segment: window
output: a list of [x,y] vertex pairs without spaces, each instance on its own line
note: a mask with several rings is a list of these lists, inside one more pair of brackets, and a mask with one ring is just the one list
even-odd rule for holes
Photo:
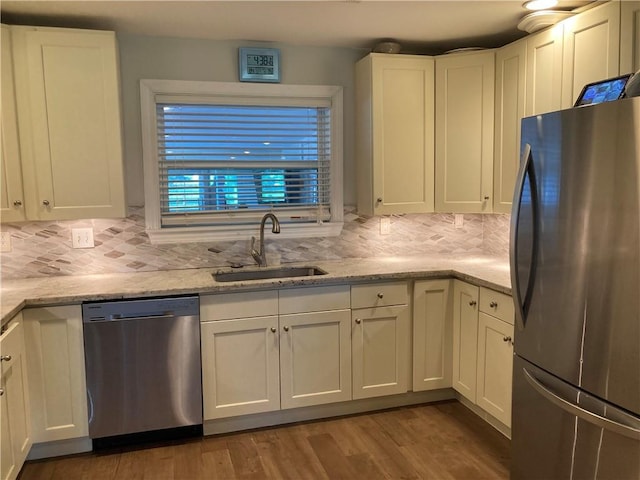
[[141,89],[147,230],[153,243],[246,238],[253,233],[265,212],[275,213],[283,225],[282,236],[295,237],[339,234],[342,224],[342,91],[340,87],[332,87],[142,80]]

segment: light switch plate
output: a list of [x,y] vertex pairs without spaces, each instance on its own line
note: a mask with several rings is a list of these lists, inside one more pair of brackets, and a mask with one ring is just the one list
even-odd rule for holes
[[72,248],[94,248],[93,228],[75,228],[71,230],[72,234]]
[[380,234],[383,235],[387,235],[391,233],[391,221],[390,217],[381,217],[380,220]]
[[10,252],[12,251],[11,240],[11,236],[10,232],[6,232],[2,231],[4,232],[0,232],[0,252]]

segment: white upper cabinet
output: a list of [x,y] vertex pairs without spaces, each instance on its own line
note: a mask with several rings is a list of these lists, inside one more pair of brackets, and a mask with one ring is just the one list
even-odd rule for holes
[[488,213],[492,212],[493,178],[494,107],[495,53],[491,50],[475,53],[447,55],[436,58],[436,103],[435,178],[435,207],[438,212]]
[[635,72],[640,70],[640,1],[621,1],[620,46],[620,74]]
[[563,71],[562,90],[562,108],[569,108],[574,104],[584,85],[591,82],[617,76],[619,72],[620,38],[620,2],[609,2],[564,21]]
[[25,221],[24,201],[20,155],[15,98],[15,92],[11,43],[11,36],[9,27],[2,25],[1,51],[1,137],[0,160],[0,215],[3,221]]
[[23,182],[25,197],[26,218],[33,220],[115,217],[125,217],[124,185],[122,155],[118,62],[115,36],[113,32],[15,26],[11,28]]
[[406,55],[371,54],[356,63],[356,150],[358,181],[358,211],[363,214],[371,215],[430,212],[434,209],[433,185],[434,165],[434,61],[431,57]]
[[563,24],[558,24],[551,28],[527,37],[527,73],[525,117],[554,111],[561,108],[561,90],[563,61],[562,57],[563,39]]
[[510,213],[516,176],[518,171],[520,152],[520,130],[521,120],[524,116],[525,108],[526,67],[527,44],[525,39],[508,45],[496,51],[496,87],[495,112],[494,178],[493,213]]

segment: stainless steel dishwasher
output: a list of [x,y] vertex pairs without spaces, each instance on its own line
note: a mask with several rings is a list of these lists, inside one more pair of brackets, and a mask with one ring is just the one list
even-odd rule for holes
[[89,421],[89,435],[93,440],[95,447],[135,442],[137,437],[141,440],[202,434],[202,408],[199,300],[197,296],[88,303],[83,304],[83,318]]

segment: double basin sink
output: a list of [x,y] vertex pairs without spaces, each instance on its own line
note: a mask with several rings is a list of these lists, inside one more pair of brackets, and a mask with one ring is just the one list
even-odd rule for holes
[[220,282],[250,281],[253,280],[278,279],[326,275],[327,272],[315,266],[300,266],[298,267],[286,267],[264,268],[246,270],[226,271],[220,271],[212,274],[215,281]]

